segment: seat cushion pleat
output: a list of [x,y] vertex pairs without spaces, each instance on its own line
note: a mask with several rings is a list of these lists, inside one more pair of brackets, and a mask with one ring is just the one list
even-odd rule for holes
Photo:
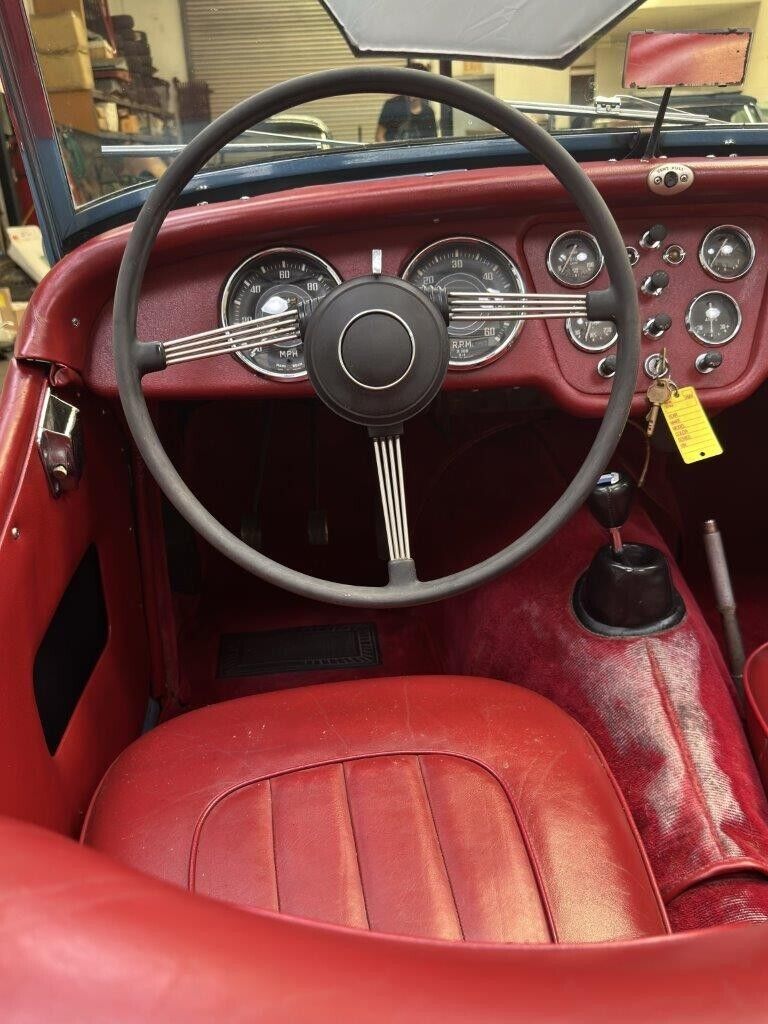
[[462,939],[461,926],[417,757],[405,756],[366,758],[347,762],[345,767],[351,814],[358,846],[358,854],[371,929],[390,933],[449,939]]
[[203,819],[192,852],[190,871],[190,888],[202,894],[250,908],[278,909],[277,891],[273,850],[272,818],[269,781],[263,781],[246,786],[220,800]]
[[275,854],[279,907],[283,912],[342,925],[365,928],[368,924],[346,791],[343,766],[334,763],[273,778],[271,782]]
[[551,942],[552,936],[539,885],[509,799],[500,784],[484,769],[468,760],[444,755],[427,755],[420,758],[422,771],[465,938],[476,941],[540,943]]

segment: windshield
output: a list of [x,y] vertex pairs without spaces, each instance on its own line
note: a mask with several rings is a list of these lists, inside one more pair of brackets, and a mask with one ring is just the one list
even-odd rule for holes
[[[184,145],[207,123],[238,101],[273,84],[310,71],[360,64],[405,65],[406,60],[356,58],[321,0],[111,0],[38,0],[30,22],[75,204],[80,206],[157,179]],[[710,29],[738,27],[753,30],[752,57],[743,86],[724,89],[675,89],[664,123],[696,128],[715,123],[747,127],[764,121],[763,104],[768,105],[768,9],[768,0],[743,5],[727,0],[647,0],[562,70],[515,64],[462,61],[419,63],[426,71],[449,73],[506,101],[519,104],[526,113],[553,133],[650,127],[662,90],[628,90],[621,87],[627,33],[641,29]],[[359,148],[416,146],[496,134],[487,125],[452,109],[402,96],[357,95],[313,102],[253,127],[216,157],[211,167],[253,164]]]

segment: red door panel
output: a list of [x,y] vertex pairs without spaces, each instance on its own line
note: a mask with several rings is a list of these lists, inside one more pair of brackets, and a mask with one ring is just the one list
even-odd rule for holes
[[[0,811],[75,835],[91,795],[111,759],[139,733],[149,690],[146,642],[127,459],[122,435],[111,411],[73,388],[56,394],[80,408],[84,446],[84,473],[77,489],[54,499],[36,444],[37,426],[48,382],[43,368],[11,365],[0,404],[0,621],[2,625],[0,673]],[[33,687],[35,657],[72,576],[91,546],[97,551],[107,617],[106,641],[55,752],[51,755],[44,736]]]

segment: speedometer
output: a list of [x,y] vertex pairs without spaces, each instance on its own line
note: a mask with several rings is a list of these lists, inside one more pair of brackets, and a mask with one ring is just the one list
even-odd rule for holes
[[[227,281],[222,294],[220,315],[223,326],[234,326],[266,315],[284,313],[297,309],[303,321],[311,311],[341,280],[335,270],[322,259],[304,250],[282,247],[263,251],[251,257],[235,269]],[[303,340],[299,337],[294,341],[248,349],[234,353],[248,368],[267,377],[282,379],[300,379],[306,376]]]
[[[432,244],[415,255],[405,267],[403,278],[427,294],[445,315],[451,292],[506,295],[525,291],[522,278],[514,262],[499,248],[482,240],[470,237],[452,237]],[[450,342],[450,366],[455,369],[474,369],[499,357],[511,346],[522,325],[521,318],[492,319],[479,317],[475,320],[459,321],[450,324],[448,331]]]

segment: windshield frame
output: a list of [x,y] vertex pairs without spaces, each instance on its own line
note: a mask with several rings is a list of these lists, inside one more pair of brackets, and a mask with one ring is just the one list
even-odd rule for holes
[[[4,0],[0,38],[0,72],[11,119],[21,146],[23,159],[48,258],[52,264],[88,238],[134,219],[154,184],[138,184],[80,206],[74,204],[63,154],[53,121],[23,0]],[[182,206],[239,198],[329,181],[353,181],[385,176],[432,173],[533,162],[525,150],[507,137],[496,136],[441,139],[369,145],[364,148],[340,147],[295,157],[284,155],[269,161],[203,172],[190,183],[182,198]],[[768,155],[768,126],[727,124],[712,126],[663,129],[663,153],[680,157],[739,151]],[[560,143],[579,161],[621,159],[634,155],[638,139],[646,129],[630,124],[626,128],[578,129],[555,133]]]

